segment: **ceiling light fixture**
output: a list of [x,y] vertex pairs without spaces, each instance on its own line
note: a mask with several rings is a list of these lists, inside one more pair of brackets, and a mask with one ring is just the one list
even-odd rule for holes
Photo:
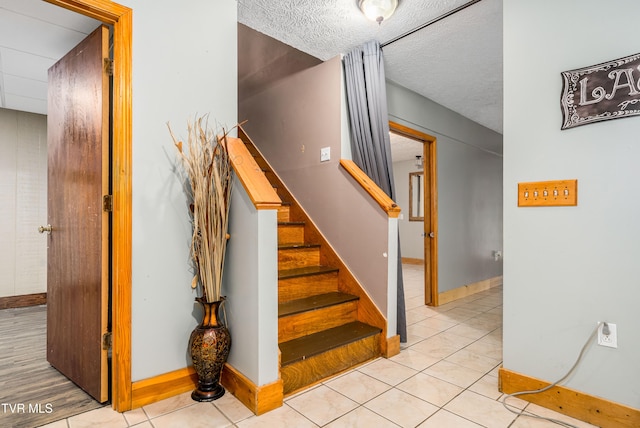
[[415,166],[420,169],[422,169],[423,165],[423,161],[422,156],[418,155],[416,155],[415,158]]
[[398,4],[398,0],[358,0],[358,6],[367,18],[380,24],[385,20],[389,19],[393,14]]

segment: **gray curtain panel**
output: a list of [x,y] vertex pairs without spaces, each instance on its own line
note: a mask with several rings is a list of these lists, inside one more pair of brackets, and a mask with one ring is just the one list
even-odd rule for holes
[[[351,146],[353,160],[391,199],[395,200],[395,192],[390,145],[385,75],[382,51],[378,42],[373,40],[348,53],[343,59],[351,135]],[[398,245],[397,312],[397,332],[402,343],[406,342],[406,319],[403,280],[400,249],[400,241],[398,235]]]

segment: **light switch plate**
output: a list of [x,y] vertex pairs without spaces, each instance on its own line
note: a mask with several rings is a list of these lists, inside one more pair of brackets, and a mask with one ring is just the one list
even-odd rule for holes
[[548,206],[577,206],[577,179],[572,180],[563,180],[536,182],[518,183],[518,207]]
[[321,148],[321,162],[329,161],[330,159],[330,147],[323,147],[325,148]]

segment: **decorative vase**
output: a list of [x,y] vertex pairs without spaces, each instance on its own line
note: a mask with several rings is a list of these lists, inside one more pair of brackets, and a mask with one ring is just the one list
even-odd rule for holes
[[202,305],[204,313],[203,320],[193,331],[190,336],[189,347],[194,368],[198,377],[198,388],[191,393],[192,399],[196,401],[212,401],[224,396],[225,388],[219,383],[222,369],[228,357],[231,345],[231,339],[228,329],[220,322],[219,311],[225,298],[215,302],[207,302],[200,298],[195,299]]

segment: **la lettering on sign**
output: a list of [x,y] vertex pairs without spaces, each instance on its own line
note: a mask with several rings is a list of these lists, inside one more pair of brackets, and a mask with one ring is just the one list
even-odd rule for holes
[[563,86],[561,101],[563,120],[561,130],[605,120],[634,116],[640,114],[640,53],[630,56],[588,67],[562,72]]

